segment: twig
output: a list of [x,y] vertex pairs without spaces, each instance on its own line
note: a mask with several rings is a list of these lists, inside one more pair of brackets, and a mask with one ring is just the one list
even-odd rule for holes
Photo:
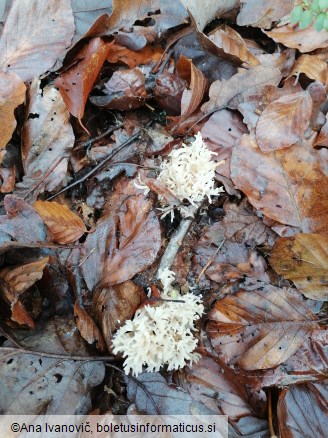
[[112,126],[105,131],[101,134],[97,136],[87,140],[79,145],[80,148],[90,148],[94,142],[95,142],[111,134],[118,129],[120,129],[125,124],[121,123],[120,124],[113,126],[115,127]]
[[119,152],[125,147],[137,139],[141,135],[142,131],[142,129],[139,130],[139,131],[127,140],[121,144],[113,151],[103,160],[99,163],[86,174],[82,177],[65,187],[64,188],[53,195],[47,198],[48,201],[69,190],[79,184],[83,182],[93,175],[104,166]]
[[113,361],[118,360],[113,356],[88,356],[70,355],[42,352],[24,349],[24,348],[0,347],[0,353],[3,351],[8,351],[8,355],[4,357],[10,357],[11,355],[22,354],[26,354],[37,355],[42,357],[46,357],[65,360],[88,361]]
[[[188,218],[182,220],[180,224],[178,229],[174,232],[162,257],[159,265],[157,270],[155,274],[155,278],[158,279],[161,272],[166,269],[170,269],[171,265],[172,265],[182,243],[194,219],[195,218]],[[194,215],[197,211],[199,207],[195,207],[192,213]]]
[[161,413],[151,393],[150,392],[142,382],[141,382],[135,377],[129,374],[128,376],[123,370],[122,370],[118,367],[112,364],[105,364],[105,366],[109,367],[123,374],[128,378],[135,382],[137,384],[136,385],[140,386],[151,401],[158,415],[162,414]]
[[201,278],[207,269],[212,263],[218,252],[219,252],[223,245],[225,241],[225,237],[223,240],[216,250],[212,256],[205,265],[199,275],[196,280],[197,285],[198,284]]

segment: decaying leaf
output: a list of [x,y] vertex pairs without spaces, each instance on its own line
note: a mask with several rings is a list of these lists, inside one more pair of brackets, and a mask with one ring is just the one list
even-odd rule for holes
[[110,52],[110,48],[113,43],[106,43],[100,38],[93,38],[84,46],[76,56],[79,61],[73,66],[67,70],[66,70],[56,79],[55,84],[59,89],[66,106],[71,114],[81,120],[83,116],[86,102],[88,98],[89,94],[106,58]]
[[111,48],[107,60],[111,63],[115,63],[119,62],[128,65],[130,69],[132,69],[140,65],[145,65],[155,63],[160,59],[163,53],[163,49],[159,46],[146,46],[142,49],[138,51],[134,51],[127,48],[118,44],[114,44]]
[[293,67],[289,75],[290,76],[295,76],[298,78],[301,73],[305,74],[308,78],[322,82],[325,86],[327,75],[327,63],[320,58],[320,57],[315,55],[303,54],[298,58]]
[[55,2],[45,2],[42,0],[13,0],[0,40],[0,65],[3,70],[12,72],[16,74],[24,81],[28,81],[50,69],[55,63],[58,58],[63,58],[74,34],[74,23],[70,0],[59,0]]
[[268,217],[284,224],[300,228],[302,233],[321,233],[326,235],[328,231],[328,199],[322,195],[328,183],[328,178],[319,153],[313,148],[311,142],[300,142],[286,149],[265,153],[259,149],[254,135],[243,135],[239,144],[233,149],[231,161],[231,177],[236,188],[240,189],[247,195],[250,202],[256,209],[261,211]]
[[82,219],[78,216],[65,205],[56,202],[40,201],[36,201],[34,205],[35,209],[43,219],[53,236],[53,241],[62,244],[66,244],[74,242],[80,238],[87,230]]
[[267,28],[271,26],[272,22],[277,21],[287,15],[293,10],[294,4],[294,0],[285,0],[281,1],[273,0],[241,0],[242,6],[240,13],[237,18],[237,24],[240,26],[248,26],[250,25],[256,27]]
[[191,78],[189,89],[184,91],[182,95],[181,102],[181,116],[186,117],[190,116],[199,106],[203,98],[207,85],[207,81],[201,71],[190,62]]
[[26,87],[19,77],[10,72],[5,73],[0,71],[0,118],[1,122],[0,131],[0,149],[3,149],[11,138],[16,126],[16,121],[14,111],[17,106],[24,102],[25,97]]
[[[101,361],[79,360],[70,360],[70,354],[89,356],[84,344],[77,330],[74,319],[66,317],[58,317],[48,322],[46,326],[42,324],[28,334],[26,330],[20,334],[16,333],[20,340],[19,344],[30,350],[34,349],[36,353],[26,353],[10,346],[0,347],[0,382],[1,386],[0,411],[5,414],[22,415],[52,414],[56,415],[79,414],[86,414],[90,412],[91,406],[90,390],[102,382],[104,375],[104,365]],[[60,359],[47,357],[47,353],[61,354],[68,357]],[[38,351],[46,354],[39,355]]]
[[295,143],[304,137],[305,131],[309,125],[313,105],[310,93],[305,91],[281,97],[268,105],[260,116],[256,128],[256,138],[260,149],[265,152],[273,151],[287,147]]
[[259,65],[247,70],[243,71],[232,76],[231,79],[224,81],[216,80],[211,86],[209,92],[210,101],[204,104],[201,109],[205,113],[210,113],[218,109],[226,107],[232,109],[236,109],[240,103],[244,102],[247,97],[256,94],[261,94],[262,90],[265,85],[278,85],[281,79],[281,74],[279,69]]
[[74,308],[74,314],[76,318],[76,323],[80,333],[83,338],[90,344],[96,343],[98,349],[103,352],[106,350],[106,346],[104,342],[103,338],[98,328],[93,320],[87,312],[75,301]]
[[311,383],[291,386],[289,389],[284,389],[279,398],[278,405],[279,432],[284,438],[313,437],[325,436],[327,429],[327,417],[328,413],[327,400],[328,395],[327,388],[327,380],[321,383]]
[[225,361],[246,370],[255,370],[272,368],[284,362],[300,348],[306,338],[318,327],[316,315],[312,311],[310,306],[298,292],[292,289],[282,289],[269,285],[262,288],[248,292],[240,290],[234,295],[230,295],[216,302],[214,309],[210,312],[207,330],[214,348],[223,357]]
[[124,324],[125,321],[132,318],[140,303],[140,296],[141,288],[131,281],[127,281],[109,288],[99,289],[94,292],[91,308],[95,319],[101,328],[104,339],[109,350],[110,351],[112,335],[117,328]]
[[270,260],[272,266],[277,273],[294,282],[295,286],[306,296],[311,299],[318,300],[328,300],[328,237],[320,234],[303,234],[301,233],[294,236],[278,239],[271,253]]
[[45,190],[50,191],[54,190],[64,179],[67,171],[68,157],[70,150],[73,146],[75,138],[72,127],[69,120],[69,113],[66,108],[59,91],[53,86],[48,86],[41,89],[39,80],[35,80],[32,84],[29,91],[29,104],[26,123],[24,124],[23,136],[22,156],[25,175],[22,182],[17,184],[17,195],[26,197],[30,195],[36,196]]

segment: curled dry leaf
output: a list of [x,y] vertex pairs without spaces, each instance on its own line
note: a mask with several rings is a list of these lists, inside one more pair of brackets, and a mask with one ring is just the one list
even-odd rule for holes
[[11,138],[16,126],[16,121],[14,111],[16,107],[24,102],[25,97],[26,87],[19,77],[15,74],[10,72],[0,72],[0,118],[1,122],[0,131],[0,150],[4,148]]
[[201,108],[204,113],[210,113],[222,108],[227,107],[231,109],[237,109],[238,105],[243,102],[248,97],[257,94],[262,94],[263,87],[266,85],[278,85],[281,79],[281,74],[279,69],[259,65],[252,68],[233,75],[230,79],[223,81],[218,80],[212,83],[209,92],[210,101],[205,103]]
[[284,362],[302,346],[304,339],[310,335],[314,329],[318,328],[316,316],[307,303],[297,291],[292,289],[281,289],[267,284],[265,287],[248,292],[240,290],[234,295],[230,295],[216,302],[214,309],[209,313],[209,321],[207,325],[207,332],[216,351],[223,357],[225,361],[246,370],[255,370],[272,368]]
[[278,414],[280,436],[287,438],[312,437],[324,437],[327,432],[327,400],[328,396],[327,385],[327,380],[320,383],[311,383],[291,386],[289,389],[284,389],[279,397],[278,404]]
[[147,93],[145,85],[145,76],[141,70],[138,67],[123,71],[115,71],[111,78],[106,82],[102,88],[103,96],[91,96],[90,101],[95,105],[103,108],[107,108],[123,110],[129,110],[138,108],[144,105],[145,101],[151,97]]
[[297,28],[289,23],[279,27],[277,27],[270,31],[263,31],[267,35],[275,41],[275,42],[283,44],[287,47],[297,49],[302,53],[312,52],[312,51],[320,48],[324,48],[328,47],[328,34],[326,31],[320,32],[316,31],[313,25],[304,29]]
[[240,35],[240,34],[230,27],[226,25],[223,25],[218,28],[210,34],[209,33],[209,38],[218,48],[222,49],[225,54],[229,54],[231,58],[250,66],[254,66],[260,64],[259,59],[255,56],[252,53],[248,48],[245,41]]
[[156,101],[164,110],[170,114],[175,115],[180,115],[182,108],[182,104],[181,99],[187,88],[187,82],[183,79],[175,74],[167,72],[165,72],[157,76],[156,81],[154,92]]
[[327,63],[318,56],[314,55],[304,54],[298,58],[293,67],[293,68],[289,74],[289,77],[294,76],[298,78],[301,73],[305,74],[310,79],[319,81],[325,85],[327,76]]
[[237,24],[240,26],[248,26],[250,25],[254,27],[266,28],[271,27],[272,22],[278,21],[285,16],[291,13],[293,9],[294,5],[294,0],[285,0],[281,1],[273,0],[242,0],[242,7],[237,18]]
[[22,156],[25,175],[22,182],[17,184],[17,195],[26,197],[31,195],[36,196],[45,190],[52,191],[62,182],[66,175],[67,169],[69,151],[73,146],[75,138],[72,127],[69,120],[69,113],[66,108],[59,91],[53,86],[47,86],[42,89],[40,87],[40,81],[36,80],[32,83],[29,92],[29,103],[26,123],[25,123],[22,136]]
[[68,110],[72,115],[81,120],[83,116],[86,102],[95,81],[109,53],[112,43],[106,43],[100,38],[92,38],[76,55],[77,63],[69,69],[64,71],[55,81],[55,84],[59,89]]
[[313,105],[309,91],[303,91],[301,92],[281,97],[268,105],[260,116],[256,128],[256,138],[259,146],[262,151],[269,152],[287,147],[295,143],[304,137],[305,130],[308,128],[312,112]]
[[16,74],[24,81],[28,81],[50,69],[55,63],[58,58],[63,58],[74,34],[74,21],[70,1],[68,0],[58,0],[55,2],[45,2],[42,0],[13,0],[0,40],[0,65],[3,70],[8,70]]
[[202,72],[190,61],[191,79],[189,89],[183,91],[181,102],[181,114],[182,118],[188,117],[196,111],[202,100],[207,86],[207,81]]
[[101,328],[103,337],[109,351],[111,348],[111,342],[113,334],[117,328],[124,324],[125,321],[132,318],[140,303],[140,296],[142,288],[131,281],[127,281],[110,288],[98,289],[94,293],[91,305],[92,313],[95,319]]
[[106,351],[106,346],[103,338],[98,328],[93,320],[87,312],[75,301],[74,308],[74,315],[76,318],[76,323],[80,333],[83,338],[90,344],[96,343],[97,349],[103,352]]
[[306,296],[311,299],[318,300],[328,300],[328,237],[318,234],[303,234],[301,233],[291,237],[279,238],[276,242],[271,252],[270,259],[271,265],[277,273],[294,282],[295,286]]
[[65,205],[56,202],[40,201],[36,201],[34,205],[35,210],[40,214],[53,236],[53,241],[62,244],[72,243],[79,239],[87,230],[81,218],[78,216]]
[[233,148],[231,162],[231,177],[236,188],[241,190],[247,195],[250,202],[256,209],[261,211],[268,217],[284,224],[299,227],[303,233],[317,233],[328,234],[328,199],[322,195],[328,184],[328,178],[325,172],[320,154],[313,148],[311,142],[300,142],[286,149],[265,153],[259,148],[253,134],[242,136],[240,143]]

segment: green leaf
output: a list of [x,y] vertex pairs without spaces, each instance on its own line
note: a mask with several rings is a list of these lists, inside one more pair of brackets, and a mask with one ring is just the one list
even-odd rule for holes
[[322,13],[316,17],[314,25],[315,30],[319,32],[324,28],[324,22],[326,18],[326,15]]
[[319,6],[321,10],[326,10],[328,7],[328,0],[319,0]]
[[303,11],[303,9],[301,5],[295,7],[290,16],[290,21],[293,25],[294,24],[298,23],[302,15]]
[[328,18],[326,14],[325,19],[323,24],[323,28],[327,31],[328,31]]
[[310,10],[306,10],[305,12],[304,10],[299,21],[299,27],[300,29],[304,29],[310,25],[313,19],[313,16],[311,11]]
[[313,1],[310,7],[311,11],[318,12],[320,11],[319,0],[313,0]]

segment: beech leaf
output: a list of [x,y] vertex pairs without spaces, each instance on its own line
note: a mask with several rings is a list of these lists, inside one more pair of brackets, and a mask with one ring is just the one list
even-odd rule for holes
[[279,238],[276,242],[270,254],[270,263],[277,273],[294,282],[295,286],[306,296],[311,299],[318,300],[328,300],[328,237],[320,234],[303,234],[301,233],[291,237]]
[[207,326],[207,332],[216,351],[224,357],[226,361],[246,370],[256,370],[272,368],[284,362],[302,346],[304,339],[310,335],[314,329],[318,328],[316,315],[312,311],[307,303],[298,292],[292,289],[281,289],[267,284],[265,287],[248,292],[240,290],[234,295],[229,295],[217,302],[209,315],[209,322]]
[[40,214],[53,236],[53,241],[62,244],[72,243],[79,239],[87,230],[82,219],[73,212],[65,205],[55,202],[41,201],[37,201],[34,205],[35,210]]
[[74,314],[76,318],[76,323],[80,333],[83,338],[90,344],[96,343],[97,349],[103,352],[106,351],[106,346],[100,331],[93,320],[87,312],[75,301],[74,308]]

